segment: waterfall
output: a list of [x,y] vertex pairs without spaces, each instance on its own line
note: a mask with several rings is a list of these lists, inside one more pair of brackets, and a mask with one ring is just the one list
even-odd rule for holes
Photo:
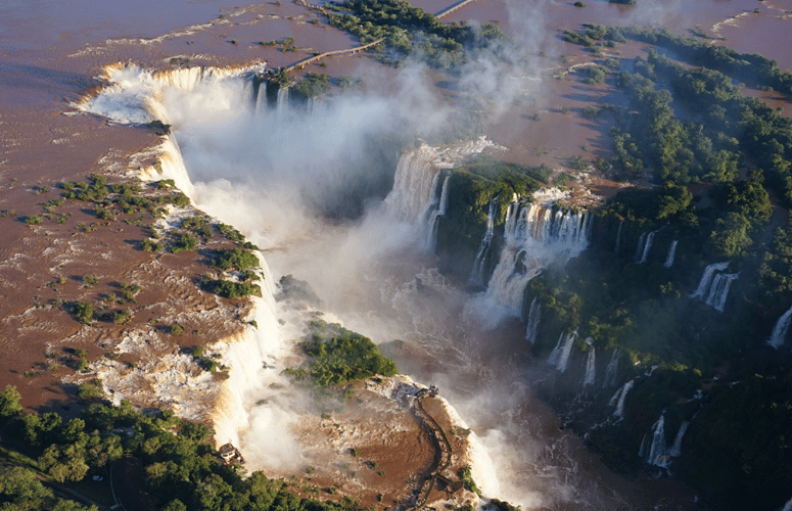
[[783,511],[792,511],[792,498],[790,498],[790,499],[785,505],[782,510]]
[[445,213],[448,198],[446,185],[447,181],[443,184],[438,198],[439,179],[441,170],[457,167],[473,156],[494,144],[481,136],[479,139],[441,148],[433,147],[423,143],[418,147],[401,155],[395,174],[393,188],[384,201],[385,208],[396,219],[412,224],[422,244],[426,247],[426,240],[430,239],[434,227],[430,222],[438,215],[432,215],[436,209],[439,216]]
[[[623,417],[625,404],[626,399],[627,395],[634,385],[634,380],[630,380],[623,386],[611,400],[612,403],[616,398],[618,399],[616,409],[613,414],[614,416]],[[612,405],[610,402],[609,404],[611,407]]]
[[620,353],[618,349],[617,349],[612,352],[611,359],[609,363],[606,368],[603,384],[604,387],[611,387],[616,384],[618,368],[618,364],[620,357]]
[[732,274],[716,273],[717,272],[723,272],[728,266],[730,262],[726,262],[709,264],[705,269],[697,289],[691,296],[693,298],[699,298],[707,304],[720,312],[724,310],[731,283],[739,277],[739,273]]
[[568,362],[574,340],[576,336],[576,331],[565,334],[562,331],[562,333],[556,346],[553,350],[548,358],[547,362],[555,367],[557,371],[562,373],[565,372],[568,366]]
[[532,343],[535,343],[537,336],[539,323],[541,318],[541,304],[537,303],[537,299],[535,296],[530,306],[526,332],[526,339]]
[[664,466],[666,449],[665,433],[664,428],[664,412],[655,424],[654,423],[652,434],[652,441],[647,460],[648,463],[659,466]]
[[706,300],[705,303],[714,308],[720,312],[724,311],[725,306],[731,284],[739,278],[739,273],[731,274],[724,274],[723,273],[715,275]]
[[777,322],[774,328],[768,343],[771,346],[778,349],[784,344],[792,318],[792,307],[787,312],[782,315]]
[[646,241],[639,264],[644,264],[646,261],[653,242],[653,239],[657,231],[653,231],[648,234]]
[[552,200],[543,202],[529,203],[512,202],[509,207],[505,227],[505,246],[487,287],[486,296],[488,300],[506,307],[513,316],[520,316],[524,291],[526,284],[547,266],[553,263],[564,264],[569,258],[576,257],[588,246],[591,226],[590,215],[583,211],[573,211],[556,208]]
[[672,458],[678,458],[681,454],[681,446],[683,438],[689,426],[689,421],[682,421],[676,436],[674,442],[670,448],[667,446],[664,426],[665,418],[665,412],[663,412],[658,420],[653,426],[651,444],[647,451],[646,444],[649,438],[645,437],[638,455],[649,464],[664,468],[668,468],[672,462]]
[[666,268],[671,268],[674,262],[676,249],[677,248],[678,240],[673,240],[670,246],[664,266]]
[[498,196],[490,202],[488,208],[486,230],[477,253],[469,281],[476,285],[483,285],[484,273],[484,266],[494,233],[494,219],[496,203]]
[[[448,200],[448,184],[452,173],[448,173],[445,177],[442,185],[439,199],[437,199],[435,193],[427,212],[428,218],[425,224],[427,228],[424,233],[423,241],[423,247],[430,252],[434,252],[436,246],[437,232],[440,216],[444,216],[447,208]],[[435,178],[435,183],[440,178],[440,172]]]
[[595,348],[591,345],[587,358],[585,375],[584,379],[583,386],[592,386],[595,384],[596,366],[596,359]]
[[614,250],[617,255],[621,252],[622,244],[622,235],[623,227],[625,222],[622,220],[619,225],[617,232],[615,250]]
[[276,119],[279,121],[283,120],[288,110],[289,104],[289,87],[282,87],[278,89],[276,107]]
[[638,263],[641,259],[644,250],[643,250],[646,233],[642,233],[639,238],[638,243],[636,247],[636,251],[633,258],[634,262]]

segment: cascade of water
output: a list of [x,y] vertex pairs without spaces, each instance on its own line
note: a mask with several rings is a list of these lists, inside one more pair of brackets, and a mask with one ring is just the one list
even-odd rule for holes
[[494,234],[494,219],[496,203],[498,196],[490,202],[488,209],[486,230],[477,253],[469,281],[476,285],[482,285],[484,276],[484,266]]
[[277,95],[276,110],[276,119],[279,121],[283,120],[288,110],[289,106],[289,87],[281,87],[278,91]]
[[620,353],[618,349],[617,349],[612,352],[611,359],[606,368],[603,384],[604,387],[612,387],[616,383],[618,368],[618,364],[620,357]]
[[583,386],[591,386],[595,384],[596,366],[596,358],[595,349],[592,345],[589,350],[589,353],[587,358],[585,375],[584,379]]
[[[425,224],[427,228],[424,233],[423,242],[423,247],[430,252],[434,252],[436,246],[437,232],[440,216],[444,216],[447,208],[448,200],[448,185],[451,175],[449,172],[443,182],[439,199],[433,199],[427,212],[428,218]],[[438,181],[440,175],[439,172],[434,180]]]
[[646,233],[642,233],[639,238],[635,253],[633,259],[636,263],[640,261],[643,254],[644,245],[645,241]]
[[564,333],[562,332],[556,345],[548,357],[547,362],[549,365],[556,366],[561,353],[562,345],[564,337]]
[[526,332],[526,339],[532,343],[536,341],[539,323],[541,318],[541,304],[538,303],[535,296],[530,306]]
[[613,416],[623,417],[624,413],[624,409],[627,395],[632,388],[634,384],[634,380],[629,380],[631,381],[626,382],[624,386],[621,390],[621,394],[619,396],[617,406],[614,412]]
[[792,306],[788,311],[781,316],[777,322],[774,328],[768,343],[771,346],[778,349],[784,344],[790,325],[792,318]]
[[486,294],[487,298],[506,307],[515,317],[520,314],[525,286],[532,278],[540,273],[543,268],[554,262],[565,263],[569,258],[578,256],[588,245],[591,226],[590,217],[586,212],[557,209],[550,200],[544,203],[511,203],[505,229],[505,246],[488,285]]
[[677,248],[678,240],[673,240],[670,246],[664,266],[666,268],[671,268],[674,262],[676,249]]
[[682,421],[672,446],[668,451],[667,455],[671,457],[677,457],[681,456],[681,447],[683,438],[689,426],[689,421]]
[[668,468],[673,460],[671,459],[681,457],[681,447],[684,436],[689,426],[689,421],[682,421],[673,443],[670,448],[667,445],[664,427],[665,417],[664,419],[665,412],[663,412],[657,422],[653,425],[652,432],[652,440],[649,447],[648,437],[644,437],[639,454],[647,463],[653,465],[664,468]]
[[783,511],[792,511],[792,498],[790,498],[790,499],[785,505],[782,510]]
[[652,432],[652,441],[648,456],[645,460],[649,463],[658,466],[664,466],[665,462],[666,444],[664,426],[664,412],[655,424],[654,424]]
[[646,261],[653,242],[654,237],[657,231],[653,231],[649,233],[649,234],[646,240],[641,259],[639,264],[644,264]]
[[622,234],[624,223],[624,221],[620,221],[619,226],[617,232],[615,249],[614,250],[617,255],[621,252],[622,240]]
[[576,331],[567,334],[561,349],[556,366],[557,370],[562,373],[566,371],[574,340],[576,336]]
[[731,283],[739,278],[739,273],[731,274],[725,274],[717,274],[714,278],[705,303],[710,306],[721,312],[725,311],[724,310]]
[[729,266],[729,261],[721,263],[715,263],[711,264],[706,267],[696,291],[690,296],[693,298],[704,298],[708,291],[714,275],[716,271],[723,271]]

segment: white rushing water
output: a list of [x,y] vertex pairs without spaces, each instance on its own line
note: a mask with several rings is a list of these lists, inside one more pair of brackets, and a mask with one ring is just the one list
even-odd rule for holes
[[657,231],[651,231],[646,239],[645,247],[644,246],[639,264],[642,264],[646,263],[648,256],[652,246],[654,237]]
[[699,298],[707,304],[720,312],[724,311],[730,288],[732,283],[739,278],[739,273],[730,274],[722,273],[729,267],[729,262],[711,264],[706,267],[696,291],[690,296],[693,298]]
[[[401,126],[402,104],[379,98],[316,105],[309,119],[290,110],[287,90],[280,89],[274,113],[253,91],[246,77],[261,67],[230,72],[188,71],[157,75],[131,66],[110,72],[116,84],[108,89],[113,101],[101,94],[79,108],[126,123],[149,122],[155,118],[173,126],[173,136],[163,142],[160,168],[145,169],[151,179],[173,178],[190,193],[195,205],[218,220],[236,227],[261,248],[264,298],[254,301],[257,328],[249,327],[243,339],[229,340],[215,348],[232,369],[214,418],[219,442],[230,441],[241,447],[251,469],[264,468],[275,474],[304,467],[309,455],[299,434],[302,418],[315,411],[311,400],[282,379],[281,370],[300,364],[300,353],[294,344],[304,337],[306,319],[315,318],[312,308],[274,300],[277,279],[290,273],[309,282],[324,303],[323,318],[340,322],[380,343],[400,339],[417,353],[416,369],[449,389],[446,399],[475,430],[472,452],[474,471],[487,493],[527,508],[563,507],[564,503],[582,503],[591,495],[621,503],[619,495],[600,491],[595,478],[588,478],[560,437],[546,441],[529,427],[537,420],[521,408],[530,394],[514,385],[518,380],[503,367],[489,367],[478,360],[475,346],[489,343],[488,325],[474,322],[462,310],[474,301],[432,269],[433,260],[421,247],[436,208],[435,220],[446,211],[448,180],[437,178],[443,169],[452,168],[492,144],[484,138],[437,149],[424,145],[402,154],[388,198],[371,204],[362,220],[343,224],[323,221],[302,201],[303,194],[317,193],[316,179],[334,182],[345,163],[363,158],[366,138],[386,124]],[[514,257],[502,266],[506,280],[518,280],[514,295],[500,302],[518,314],[526,283],[545,266],[577,256],[588,244],[591,214],[559,210],[546,201],[533,204],[514,202],[509,211],[507,242],[510,236]],[[566,371],[575,335],[569,332],[562,341],[555,366],[560,373]],[[493,277],[487,288],[492,297],[503,298]],[[556,462],[563,459],[567,468],[557,472]],[[425,360],[431,360],[432,369],[423,369]]]
[[535,296],[530,306],[526,330],[526,339],[532,343],[536,343],[539,324],[541,320],[541,304],[538,303]]
[[646,233],[642,233],[639,238],[636,249],[633,259],[636,263],[640,262],[644,251]]
[[664,265],[665,268],[671,268],[674,263],[676,251],[678,240],[673,240],[670,246]]
[[485,235],[484,234],[475,259],[469,280],[472,284],[479,285],[483,285],[484,281],[484,267],[490,248],[494,234],[495,214],[496,203],[498,196],[490,202],[488,209]]
[[573,344],[577,334],[576,331],[572,332],[562,333],[557,344],[551,353],[548,358],[547,363],[555,367],[557,371],[562,373],[566,371]]
[[627,395],[634,385],[634,380],[629,380],[614,395],[609,402],[609,406],[616,406],[616,409],[613,413],[613,415],[619,417],[623,417],[624,413],[624,409],[626,401]]
[[781,316],[775,325],[768,343],[771,346],[777,349],[782,347],[786,339],[792,319],[792,307]]
[[591,386],[595,385],[596,373],[596,350],[589,341],[591,338],[586,340],[590,347],[587,357],[585,374],[583,384],[583,386]]
[[617,349],[612,352],[611,358],[606,368],[606,369],[602,384],[604,388],[613,387],[616,383],[618,375],[618,365],[620,357],[620,353],[618,349]]
[[667,446],[665,428],[665,411],[658,420],[653,426],[650,437],[644,437],[639,454],[648,464],[663,468],[669,468],[673,459],[681,456],[681,447],[683,438],[689,426],[689,421],[682,421],[673,443],[670,447]]
[[588,247],[591,225],[591,215],[585,211],[566,210],[555,206],[558,195],[555,189],[535,191],[533,202],[515,200],[509,205],[504,230],[505,245],[484,293],[471,306],[467,311],[481,321],[493,327],[505,316],[520,317],[522,313],[523,297],[526,285],[544,269],[552,264],[563,265],[572,257],[576,257]]

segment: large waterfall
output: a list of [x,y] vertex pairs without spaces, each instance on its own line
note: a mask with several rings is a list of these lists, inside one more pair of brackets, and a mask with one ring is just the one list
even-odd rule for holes
[[402,155],[397,166],[392,190],[385,199],[385,206],[393,216],[414,226],[417,232],[420,246],[427,250],[433,250],[435,241],[438,217],[444,215],[448,199],[447,190],[450,174],[441,181],[441,170],[453,168],[460,165],[473,156],[494,144],[482,136],[477,140],[440,148],[433,147],[423,143],[417,148]]
[[526,339],[532,343],[535,343],[537,338],[539,324],[541,320],[541,304],[537,302],[537,298],[535,296],[530,304],[529,315],[527,320],[526,335]]
[[721,273],[728,267],[729,262],[709,264],[705,269],[697,289],[691,296],[691,297],[700,299],[710,306],[721,312],[724,310],[730,287],[733,281],[739,279],[739,273],[729,274]]
[[556,346],[551,353],[547,361],[547,363],[555,367],[557,371],[562,373],[567,370],[570,355],[577,332],[573,331],[574,332],[562,333]]
[[634,385],[634,380],[629,380],[614,395],[611,399],[608,404],[610,406],[616,406],[616,410],[614,411],[613,415],[619,417],[623,417],[624,413],[624,409],[626,401],[627,395]]
[[486,261],[494,234],[495,212],[497,197],[490,202],[488,207],[486,229],[485,233],[483,237],[476,256],[470,278],[471,283],[477,285],[483,285],[485,266]]
[[768,342],[769,345],[777,349],[782,347],[786,339],[792,319],[792,307],[780,317],[775,326]]
[[530,280],[551,264],[563,264],[570,258],[578,256],[588,245],[591,225],[591,215],[584,211],[565,210],[556,206],[552,197],[538,193],[534,197],[537,202],[512,202],[509,206],[505,227],[505,246],[487,287],[486,298],[506,308],[512,316],[520,317],[525,287]]
[[648,256],[652,246],[654,237],[657,231],[653,231],[649,233],[647,239],[646,237],[646,242],[640,259],[639,264],[643,264],[646,263]]
[[671,447],[667,446],[665,430],[665,412],[663,412],[657,422],[653,425],[651,437],[645,437],[641,445],[639,456],[645,460],[649,464],[664,468],[668,468],[673,460],[681,455],[681,444],[689,425],[689,421],[682,421],[674,441]]

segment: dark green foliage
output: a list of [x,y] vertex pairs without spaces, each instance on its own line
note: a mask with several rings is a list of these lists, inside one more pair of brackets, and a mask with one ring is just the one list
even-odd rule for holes
[[101,380],[95,379],[93,381],[80,384],[78,394],[83,401],[97,401],[105,397]]
[[224,280],[215,280],[209,279],[203,284],[205,289],[225,298],[238,298],[248,296],[255,296],[262,297],[262,292],[259,285],[247,282],[235,282]]
[[4,390],[0,394],[0,420],[6,420],[17,415],[22,411],[22,407],[20,403],[21,396],[14,386],[7,385]]
[[[759,374],[744,375],[735,385],[722,384],[716,387],[697,418],[690,424],[681,461],[676,466],[676,470],[695,486],[715,508],[730,511],[741,510],[757,506],[751,496],[762,495],[763,509],[780,509],[789,498],[789,490],[792,486],[792,445],[789,440],[792,429],[792,398],[789,390],[792,386],[792,373],[788,369],[778,374],[763,376]],[[754,368],[765,374],[767,368]]]
[[35,473],[25,468],[11,466],[0,468],[0,509],[11,511],[97,511],[96,507],[85,508],[75,502],[54,497],[52,490],[44,486],[37,478]]
[[313,358],[304,371],[318,386],[332,386],[363,379],[376,375],[392,376],[398,373],[395,363],[381,355],[376,345],[368,338],[335,324],[329,324],[320,320],[311,321],[311,338],[301,343],[302,349]]
[[587,68],[587,77],[586,82],[589,84],[595,84],[602,83],[605,78],[605,71],[601,67],[597,66],[592,66]]
[[282,294],[279,298],[289,299],[297,301],[303,301],[314,306],[320,306],[322,302],[313,291],[310,285],[305,281],[295,279],[291,274],[281,277],[278,283]]
[[364,0],[347,0],[338,10],[349,14],[340,15],[332,14],[329,19],[329,23],[337,28],[347,31],[358,37],[363,44],[385,37],[386,43],[397,55],[420,54],[434,67],[449,69],[461,65],[465,60],[465,52],[477,47],[482,47],[493,41],[505,41],[503,33],[495,25],[483,24],[478,31],[465,24],[455,25],[443,24],[432,15],[419,8],[412,7],[409,3],[396,0],[380,0],[374,3]]
[[212,266],[224,270],[229,270],[242,271],[261,266],[257,257],[249,251],[237,248],[229,250],[221,250],[211,263]]
[[297,94],[297,97],[306,100],[329,93],[330,88],[330,77],[326,74],[310,73],[306,73],[305,77],[294,85],[290,90]]
[[91,302],[77,302],[71,306],[71,311],[76,317],[79,321],[85,324],[89,324],[93,321],[94,311],[94,304]]
[[475,493],[478,495],[481,495],[481,490],[477,486],[472,477],[471,466],[467,466],[460,469],[458,474],[460,479],[463,483],[466,489]]
[[144,239],[141,243],[141,247],[144,251],[151,252],[157,252],[162,249],[162,245],[153,241],[149,239]]
[[180,326],[176,324],[170,326],[168,332],[172,335],[177,336],[182,334],[184,329]]
[[192,251],[196,250],[197,246],[197,240],[192,234],[188,233],[181,233],[179,236],[177,241],[170,246],[170,251],[175,254],[183,252]]

